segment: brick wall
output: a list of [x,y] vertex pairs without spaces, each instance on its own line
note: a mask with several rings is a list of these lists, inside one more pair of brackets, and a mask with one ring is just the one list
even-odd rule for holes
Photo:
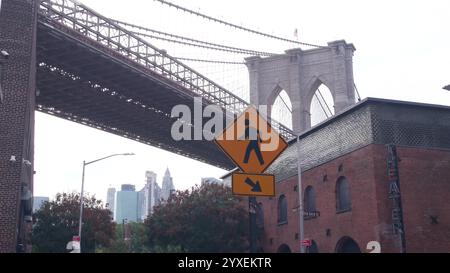
[[450,151],[440,150],[426,150],[414,148],[399,148],[398,153],[400,160],[399,170],[406,239],[406,252],[450,252]]
[[[38,1],[16,0],[3,0],[0,13],[0,50],[6,50],[10,55],[3,67],[2,87],[4,92],[4,102],[0,106],[0,252],[15,252],[18,237],[20,242],[25,244],[24,239],[26,235],[23,231],[26,225],[22,221],[23,213],[20,198],[23,185],[32,191],[32,167],[22,164],[22,158],[33,162],[34,101],[35,83],[35,30],[36,26],[35,5]],[[16,156],[17,162],[9,162],[12,155]]]

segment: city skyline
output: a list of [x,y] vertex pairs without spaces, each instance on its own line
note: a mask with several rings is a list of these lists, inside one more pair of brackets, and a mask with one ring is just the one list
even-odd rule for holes
[[[147,183],[155,182],[160,188],[162,188],[164,180],[166,174],[169,169],[169,167],[167,167],[165,171],[163,177],[162,175],[159,183],[158,180],[158,173],[155,172],[151,170],[146,170],[144,174],[144,181],[142,186],[138,186],[138,184],[130,182],[122,183],[120,183],[116,185],[111,184],[108,186],[108,190],[114,188],[116,191],[121,188],[122,185],[126,184],[133,185],[136,187],[136,191],[141,190],[145,187]],[[152,174],[155,174],[155,180],[153,181],[149,181],[148,173]],[[173,179],[171,180],[172,184],[174,182]],[[175,190],[178,190],[176,189],[178,188],[174,187]],[[170,171],[169,170],[169,175],[170,175]],[[107,199],[106,197],[105,201]],[[197,183],[200,184],[202,183]]]
[[[158,174],[150,170],[145,171],[144,180],[142,188],[140,183],[133,183],[132,181],[124,183],[120,182],[113,184],[109,184],[105,189],[105,196],[95,196],[99,199],[102,200],[104,205],[111,209],[112,208],[114,213],[115,198],[117,191],[119,191],[122,185],[132,185],[136,187],[136,192],[138,188],[139,189],[144,190],[146,183],[149,183],[147,176],[148,173],[152,173],[156,174],[155,182],[161,190],[164,182],[165,176],[169,170],[169,176],[170,174],[170,169],[171,168],[167,167],[164,173],[165,175],[161,176],[161,179],[158,179]],[[220,183],[223,181],[215,177],[201,177],[197,184],[197,185],[201,185],[206,182],[211,183]],[[44,197],[49,199],[49,201],[53,201],[56,196],[39,196],[35,195],[34,198],[38,198]],[[177,191],[178,189],[173,185],[173,190]],[[174,183],[173,177],[172,177],[171,183]],[[160,180],[160,182],[157,181]]]
[[117,191],[115,187],[110,186],[107,191],[107,202],[109,210],[113,213],[114,220],[119,223],[125,219],[128,221],[137,222],[145,221],[145,220],[153,211],[154,206],[168,200],[170,196],[175,189],[173,183],[173,179],[168,168],[167,168],[162,179],[161,186],[157,183],[157,174],[152,171],[145,171],[146,184],[139,191],[134,184],[121,184]]

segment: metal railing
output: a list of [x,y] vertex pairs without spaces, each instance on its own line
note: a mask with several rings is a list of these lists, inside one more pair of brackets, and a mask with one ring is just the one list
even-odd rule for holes
[[[75,31],[79,37],[81,35],[90,40],[89,42],[95,42],[111,50],[113,56],[118,54],[148,69],[152,72],[172,81],[208,101],[221,107],[227,111],[236,114],[243,112],[249,105],[248,103],[231,92],[167,54],[166,51],[159,49],[149,43],[132,32],[118,25],[116,22],[101,15],[82,4],[74,0],[41,0],[39,12],[40,15],[39,20],[44,20],[44,22],[62,31],[69,32],[69,35]],[[272,127],[278,131],[285,139],[289,140],[295,137],[294,133],[288,128],[278,122],[271,120]]]

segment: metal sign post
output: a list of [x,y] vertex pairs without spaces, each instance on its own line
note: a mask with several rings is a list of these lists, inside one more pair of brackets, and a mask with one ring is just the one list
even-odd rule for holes
[[256,197],[249,197],[249,225],[250,249],[250,253],[256,253],[257,251],[257,240],[256,217],[257,209],[258,203],[257,205]]

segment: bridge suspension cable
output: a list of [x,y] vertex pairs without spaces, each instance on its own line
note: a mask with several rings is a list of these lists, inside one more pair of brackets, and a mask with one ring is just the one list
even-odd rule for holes
[[[216,48],[216,47],[220,48],[227,49],[226,51],[237,53],[243,53],[251,55],[269,56],[278,55],[275,53],[263,52],[255,50],[250,49],[246,49],[219,44],[200,40],[178,35],[156,30],[145,27],[116,20],[110,19],[114,22],[120,25],[154,33],[168,37],[174,38],[186,41],[200,44],[208,46],[207,48],[213,47]],[[160,39],[159,38],[149,34],[137,31],[131,30],[134,34],[150,38]],[[170,41],[176,42],[178,41],[170,39]]]
[[[317,91],[319,94],[325,105],[329,112],[330,116],[334,115],[333,114],[333,113],[330,108],[323,95],[322,94],[322,93],[318,87]],[[316,96],[318,100],[319,98],[317,97],[317,93]],[[324,111],[325,113],[325,110]]]
[[221,51],[235,53],[237,54],[250,55],[271,56],[276,55],[275,53],[261,52],[252,51],[238,50],[210,46],[181,41],[173,39],[167,38],[162,37],[149,34],[142,33],[131,31],[131,33],[144,37],[161,40],[163,41],[181,44],[187,46],[198,47],[206,49]]
[[223,64],[241,65],[243,65],[246,63],[242,62],[235,62],[229,61],[215,60],[197,59],[190,58],[178,57],[172,57],[178,60],[185,61],[202,62],[208,63]]
[[361,101],[361,97],[359,92],[357,88],[355,83],[353,82],[354,87],[357,95],[358,97],[358,101]]
[[[319,88],[318,90],[317,90],[325,105],[329,112],[329,115],[322,103],[317,93],[315,93],[315,97],[317,100],[327,119],[329,116],[333,116],[333,114],[328,105]],[[283,98],[283,97],[279,95],[278,97],[280,98],[284,105],[291,114],[292,114],[292,111],[286,102]]]
[[238,51],[221,48],[213,47],[202,45],[186,42],[176,40],[157,36],[143,33],[133,32],[131,33],[138,35],[139,35],[143,37],[151,38],[169,42],[176,43],[189,46],[205,48],[206,49],[210,49],[214,50],[231,52],[241,54],[248,54],[241,51]]
[[318,96],[316,92],[314,95],[318,102],[326,117],[327,118],[329,118],[329,116],[322,103],[320,100],[319,96]]
[[291,109],[283,98],[283,97],[279,95],[279,97],[289,112],[292,114],[292,109]]
[[278,36],[262,32],[245,27],[241,26],[218,19],[189,9],[172,3],[167,1],[161,0],[153,0],[169,6],[200,17],[207,19],[211,21],[232,27],[238,29],[249,32],[255,34],[282,41],[296,44],[301,45],[320,48],[328,48],[328,46],[324,46],[308,43],[298,41],[290,39],[285,38]]

